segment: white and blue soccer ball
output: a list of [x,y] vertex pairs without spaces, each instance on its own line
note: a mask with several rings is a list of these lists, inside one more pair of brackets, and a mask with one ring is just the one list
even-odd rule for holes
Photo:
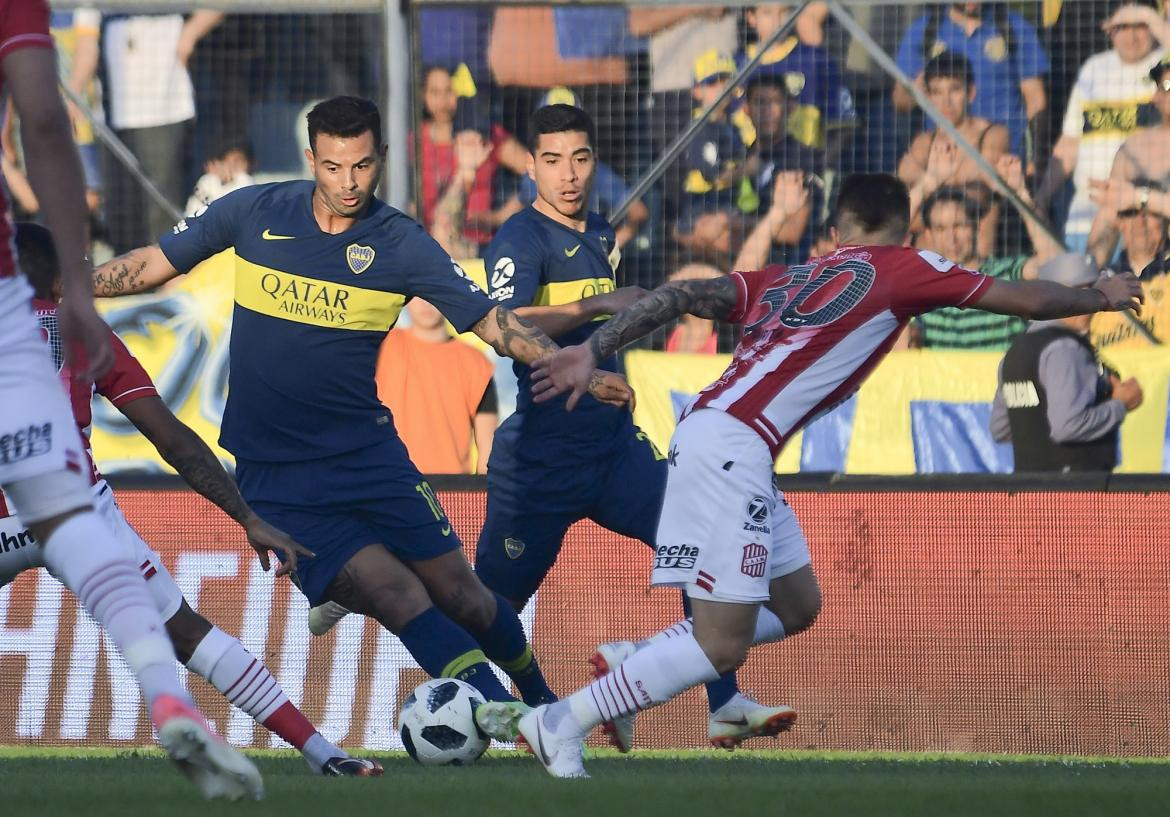
[[410,756],[422,765],[469,765],[479,758],[488,747],[490,740],[482,735],[475,724],[474,709],[485,701],[479,691],[466,682],[448,678],[427,680],[417,687],[405,701],[400,711],[398,726],[402,740]]

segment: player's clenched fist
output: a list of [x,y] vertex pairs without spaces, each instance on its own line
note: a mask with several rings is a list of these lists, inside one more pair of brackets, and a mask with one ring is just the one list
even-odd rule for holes
[[[599,402],[618,407],[628,407],[632,411],[635,406],[635,393],[623,376],[610,372],[595,369],[592,373],[588,385],[588,391]],[[571,410],[576,403],[576,399],[567,404],[567,409]]]

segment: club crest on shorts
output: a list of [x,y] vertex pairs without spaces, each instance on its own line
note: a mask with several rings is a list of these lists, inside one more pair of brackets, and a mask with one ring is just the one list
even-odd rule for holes
[[354,274],[360,274],[367,270],[372,264],[376,253],[372,247],[360,245],[355,243],[347,246],[346,251],[346,259],[349,267]]
[[509,537],[504,540],[504,547],[506,555],[513,560],[519,558],[523,553],[526,546],[524,541],[517,538]]
[[754,578],[762,578],[766,569],[768,554],[768,549],[760,544],[753,543],[744,546],[741,564],[741,571],[744,575]]
[[748,519],[743,524],[743,530],[754,533],[770,534],[768,501],[764,498],[757,496],[749,501],[746,511]]

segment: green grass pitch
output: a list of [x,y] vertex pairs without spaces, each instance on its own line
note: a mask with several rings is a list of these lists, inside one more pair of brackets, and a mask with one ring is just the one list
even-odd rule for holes
[[626,758],[607,751],[592,751],[587,763],[593,780],[561,781],[550,779],[530,756],[493,752],[472,767],[460,769],[421,768],[403,755],[382,756],[387,775],[379,779],[325,779],[311,775],[298,755],[265,751],[253,755],[266,778],[267,800],[243,803],[204,802],[157,751],[116,752],[107,750],[0,748],[0,789],[4,815],[72,815],[101,817],[246,815],[250,817],[366,817],[434,815],[598,817],[828,815],[847,817],[894,815],[1008,817],[1129,817],[1170,815],[1170,761],[1081,758],[1016,758],[961,755],[922,755],[741,751],[732,755],[710,752],[638,752]]

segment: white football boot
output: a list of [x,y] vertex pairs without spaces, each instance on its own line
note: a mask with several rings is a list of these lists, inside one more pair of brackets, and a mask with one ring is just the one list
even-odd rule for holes
[[542,705],[531,710],[519,720],[519,734],[551,776],[559,778],[589,778],[583,764],[584,735],[572,729],[571,716],[567,714],[562,718],[559,731],[549,728],[544,722],[544,716],[550,705]]
[[251,761],[213,734],[202,717],[188,702],[171,695],[162,695],[155,700],[151,708],[151,715],[160,743],[170,758],[208,799],[221,798],[232,800],[248,799],[261,800],[265,796],[261,775]]
[[[589,661],[593,668],[594,678],[600,678],[605,676],[636,652],[635,643],[628,641],[616,641],[601,644]],[[635,713],[602,723],[602,728],[612,745],[622,753],[628,753],[633,748],[635,729]]]
[[797,712],[789,706],[767,707],[741,694],[737,693],[733,698],[709,716],[709,739],[713,746],[731,751],[748,738],[759,736],[775,736],[792,728],[797,718]]

